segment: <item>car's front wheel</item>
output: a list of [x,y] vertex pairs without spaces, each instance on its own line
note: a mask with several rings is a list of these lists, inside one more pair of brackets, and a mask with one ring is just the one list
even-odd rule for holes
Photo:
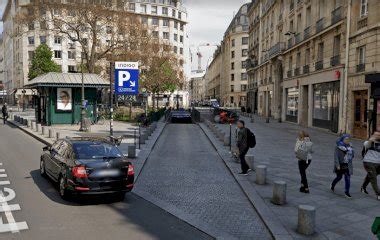
[[44,159],[43,161],[41,158],[40,163],[40,172],[41,176],[46,177],[47,176],[46,171]]
[[69,197],[69,193],[67,189],[66,188],[66,180],[62,175],[59,179],[59,193],[61,198],[65,200],[67,200]]

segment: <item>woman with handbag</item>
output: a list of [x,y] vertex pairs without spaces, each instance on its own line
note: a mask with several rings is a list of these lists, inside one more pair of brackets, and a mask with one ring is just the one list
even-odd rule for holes
[[299,170],[301,178],[301,183],[300,192],[306,193],[310,193],[309,189],[306,173],[307,168],[310,166],[312,159],[313,148],[313,144],[311,141],[308,133],[304,131],[301,131],[295,145],[295,154],[298,161]]
[[350,135],[344,134],[336,141],[337,145],[335,149],[334,170],[336,177],[333,181],[331,185],[331,190],[335,192],[335,187],[338,182],[344,177],[345,183],[345,195],[347,198],[351,198],[350,191],[350,177],[353,173],[353,163],[352,163],[354,156],[354,151],[350,141]]

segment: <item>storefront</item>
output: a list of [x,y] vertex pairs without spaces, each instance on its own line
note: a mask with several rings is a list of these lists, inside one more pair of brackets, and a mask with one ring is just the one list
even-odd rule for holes
[[313,85],[313,110],[312,108],[313,114],[313,126],[328,129],[334,132],[338,132],[339,126],[339,114],[340,84],[338,80],[333,82],[321,83]]
[[285,115],[286,121],[293,122],[297,123],[298,119],[298,115],[299,95],[299,89],[296,87],[292,87],[294,88],[287,88],[286,91],[286,117]]
[[371,134],[375,131],[380,131],[380,73],[377,73],[373,74],[367,74],[365,77],[365,83],[370,83],[371,85],[371,91],[369,111],[370,123],[370,127],[368,131],[370,135]]

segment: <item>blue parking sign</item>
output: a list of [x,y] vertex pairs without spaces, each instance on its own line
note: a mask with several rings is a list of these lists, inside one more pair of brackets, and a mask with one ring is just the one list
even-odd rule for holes
[[119,94],[120,95],[138,95],[139,77],[139,73],[138,62],[116,62],[115,65],[115,93]]

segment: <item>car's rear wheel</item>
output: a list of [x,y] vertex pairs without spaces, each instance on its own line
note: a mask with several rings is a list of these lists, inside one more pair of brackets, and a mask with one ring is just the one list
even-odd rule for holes
[[65,178],[61,176],[59,179],[59,193],[62,199],[67,200],[69,197],[69,193],[67,189],[66,188],[66,180]]
[[45,163],[44,160],[41,159],[40,162],[40,172],[41,176],[46,177],[47,176],[45,167]]

